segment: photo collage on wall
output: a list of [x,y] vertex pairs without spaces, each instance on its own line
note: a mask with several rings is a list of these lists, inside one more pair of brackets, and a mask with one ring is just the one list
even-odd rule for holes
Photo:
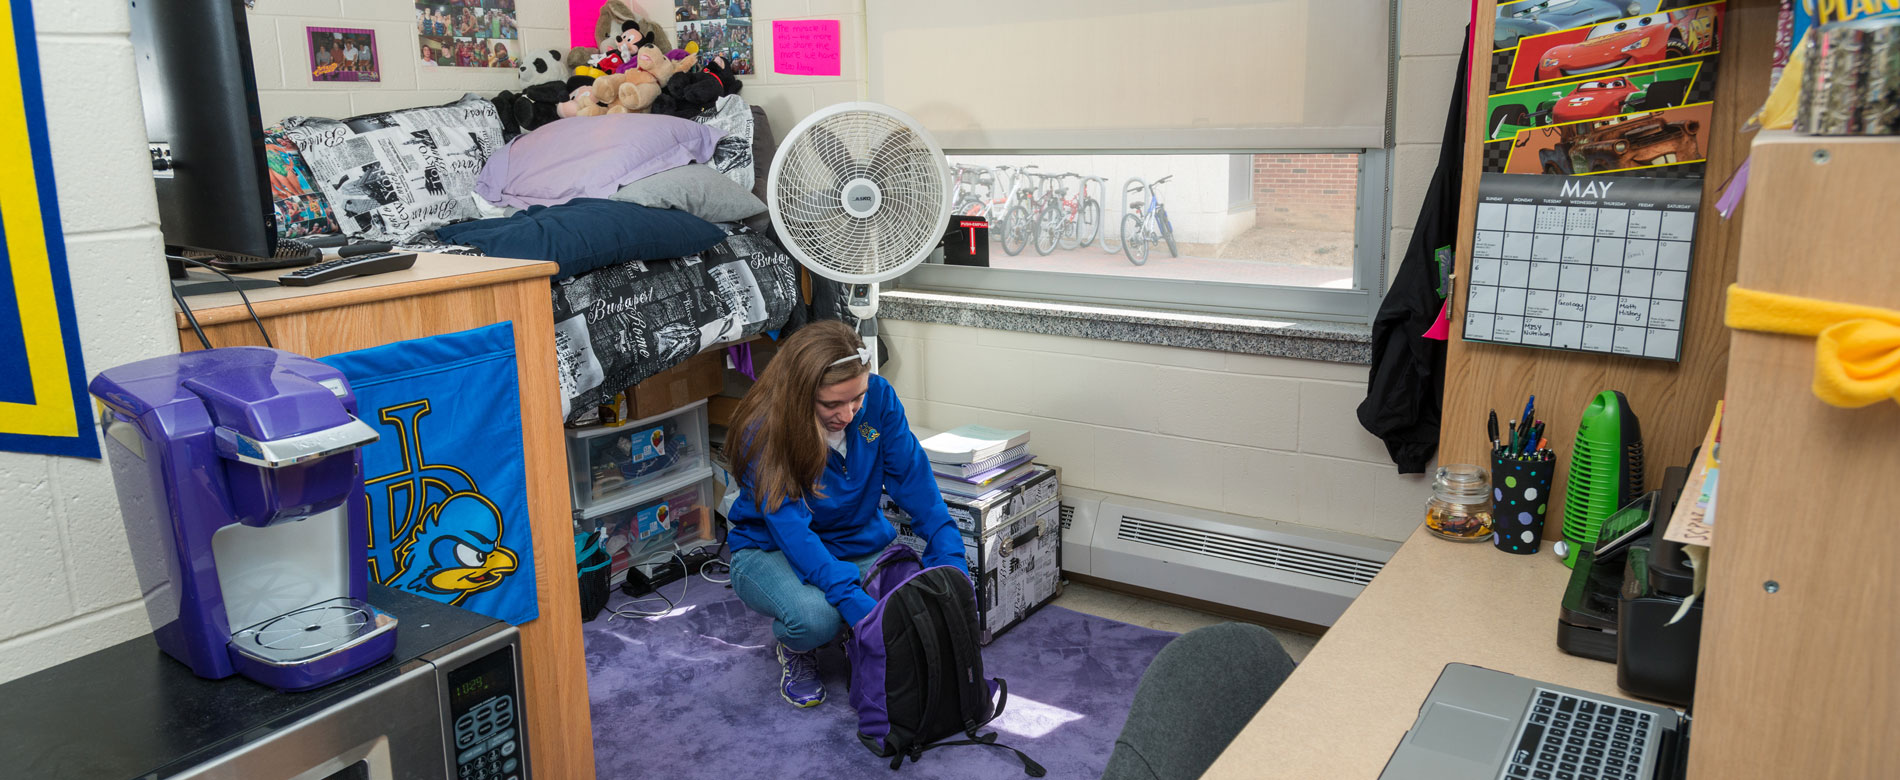
[[515,0],[416,0],[415,4],[419,42],[419,56],[424,66],[494,68],[513,68],[518,65],[519,35]]
[[1484,111],[1482,170],[1462,326],[1463,340],[1679,361],[1712,121],[1714,95],[1727,3],[1690,0],[1518,0],[1498,3]]
[[375,82],[380,81],[374,31],[369,29],[308,27],[306,33],[310,55],[311,76],[314,81],[327,82]]
[[696,43],[700,61],[707,61],[714,57],[723,56],[730,62],[734,73],[748,75],[755,73],[753,57],[754,31],[752,16],[752,0],[676,0],[675,14],[677,45],[690,50],[689,43]]

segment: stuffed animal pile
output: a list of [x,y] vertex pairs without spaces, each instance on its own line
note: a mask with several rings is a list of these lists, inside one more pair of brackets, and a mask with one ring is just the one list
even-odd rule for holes
[[567,52],[548,50],[523,55],[518,71],[522,83],[518,91],[504,91],[492,99],[501,115],[505,138],[509,139],[563,118],[646,112],[691,119],[713,108],[721,96],[738,93],[742,86],[724,56],[701,61],[696,53],[673,49],[665,30],[635,11],[625,0],[610,0],[602,8],[595,32],[599,47],[579,47]]
[[694,60],[698,67],[685,69],[663,85],[661,93],[653,102],[650,112],[690,119],[713,108],[721,97],[739,92],[742,86],[725,57],[718,56],[704,62],[698,62],[695,55],[688,55],[688,60]]

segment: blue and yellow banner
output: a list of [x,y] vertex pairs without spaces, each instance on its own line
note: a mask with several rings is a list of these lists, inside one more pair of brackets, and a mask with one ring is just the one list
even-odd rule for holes
[[84,394],[84,372],[57,201],[30,0],[0,0],[6,11],[0,18],[0,449],[44,454],[99,458],[100,452]]
[[362,450],[370,538],[369,573],[374,582],[516,624],[537,618],[538,602],[523,455],[519,396],[512,322],[505,322],[472,330],[407,341],[319,358],[344,373],[358,401],[358,417],[376,427],[382,438]]

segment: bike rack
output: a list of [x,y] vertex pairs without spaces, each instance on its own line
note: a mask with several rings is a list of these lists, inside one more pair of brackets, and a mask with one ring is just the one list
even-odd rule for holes
[[[1084,176],[1079,188],[1078,203],[1086,203],[1088,199],[1088,186],[1090,182],[1098,182],[1097,190],[1102,194],[1095,200],[1105,211],[1105,199],[1107,178],[1102,176]],[[1096,235],[1093,240],[1098,242],[1104,239],[1107,232],[1106,227],[1106,214],[1097,216],[1103,223],[1097,225]]]
[[[1146,191],[1149,186],[1145,179],[1138,177],[1131,177],[1125,181],[1121,191],[1122,197],[1120,209],[1112,222],[1108,221],[1105,214],[1100,242],[1105,252],[1109,254],[1117,254],[1121,252],[1120,228],[1125,216],[1129,210],[1130,193],[1137,190],[1130,185],[1140,184],[1140,191]],[[1115,248],[1109,248],[1109,227],[1112,223],[1115,233]],[[1103,179],[1105,187],[1106,177],[1096,177]]]

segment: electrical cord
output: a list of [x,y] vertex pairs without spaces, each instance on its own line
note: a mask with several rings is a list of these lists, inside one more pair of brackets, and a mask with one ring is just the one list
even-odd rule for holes
[[204,348],[208,350],[213,348],[206,335],[200,326],[190,306],[184,299],[175,286],[171,286],[172,295],[184,314],[189,324]]
[[[260,319],[244,291],[234,278],[224,271],[202,261],[192,258],[180,256],[169,257],[204,268],[218,274],[231,284],[233,289],[238,293],[251,318],[256,325],[267,347],[275,348]],[[201,340],[204,335],[200,332]],[[210,348],[207,341],[206,347]]]
[[[652,595],[635,598],[626,606],[610,610],[609,623],[614,618],[634,619],[666,616],[675,610],[679,604],[685,601],[691,577],[683,575],[681,592],[677,601],[667,597],[662,593],[659,587],[655,587]],[[632,564],[629,569],[630,577],[633,568],[647,564],[656,558],[672,557],[679,561],[682,573],[686,570],[687,564],[679,549],[675,548],[651,555],[639,562]],[[666,602],[666,610],[654,611],[628,607],[656,599]]]
[[[682,572],[682,587],[677,599],[667,597],[657,586],[652,594],[634,599],[621,608],[609,610],[608,622],[616,617],[628,619],[659,617],[669,614],[685,602],[691,575],[686,573],[690,566],[685,556],[702,551],[709,547],[714,549],[714,559],[703,562],[698,576],[712,584],[725,585],[730,583],[730,564],[718,558],[719,551],[725,549],[725,541],[715,544],[701,544],[690,549],[684,549],[676,545],[673,549],[657,552],[630,566],[629,572],[636,567],[647,565],[656,559],[672,558],[678,561]],[[649,602],[656,599],[665,603],[667,609],[656,611],[633,607],[643,602]],[[723,566],[728,573],[725,579],[715,579],[708,572],[708,566]]]
[[[709,583],[728,586],[731,582],[731,567],[730,563],[720,558],[720,552],[724,550],[726,543],[722,541],[714,547],[713,558],[701,564],[700,576]],[[716,579],[709,574],[710,568],[716,566],[722,567],[727,573],[724,579]],[[705,549],[706,545],[701,545],[688,552],[695,552]]]

